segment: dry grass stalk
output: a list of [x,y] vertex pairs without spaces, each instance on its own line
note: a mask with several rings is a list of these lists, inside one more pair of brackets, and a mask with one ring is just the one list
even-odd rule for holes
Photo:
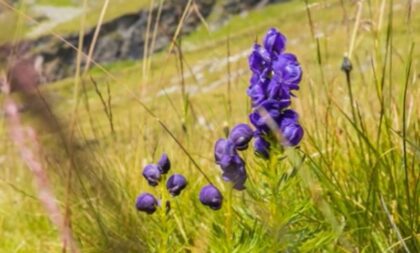
[[75,253],[79,252],[78,248],[73,238],[71,229],[65,221],[65,217],[63,216],[57,203],[58,202],[51,189],[47,174],[41,160],[42,154],[36,132],[31,126],[23,126],[19,114],[19,107],[15,101],[9,95],[11,88],[9,83],[4,77],[0,77],[0,83],[1,91],[6,94],[3,107],[4,109],[7,127],[9,131],[9,136],[12,141],[19,151],[22,159],[33,174],[38,193],[38,197],[45,209],[51,221],[58,229],[63,245],[63,253],[68,246],[71,252]]

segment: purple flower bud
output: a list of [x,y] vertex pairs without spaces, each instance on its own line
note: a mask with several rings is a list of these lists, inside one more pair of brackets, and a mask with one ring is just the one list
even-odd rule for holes
[[214,150],[216,164],[220,165],[222,167],[230,166],[229,165],[235,158],[236,160],[237,153],[235,148],[235,144],[232,141],[221,138],[216,142]]
[[271,28],[267,33],[264,40],[264,48],[271,54],[277,55],[278,54],[282,53],[285,48],[286,41],[286,37],[275,29],[276,28]]
[[165,174],[170,170],[171,164],[169,159],[166,153],[163,153],[159,161],[158,162],[159,169],[161,173],[161,174]]
[[159,182],[161,177],[161,173],[159,168],[160,167],[154,164],[150,164],[146,166],[145,167],[143,171],[143,175],[147,181],[148,181],[149,185],[154,186],[158,185]]
[[257,110],[254,110],[249,116],[250,121],[258,131],[265,133],[268,133],[270,130],[267,124],[265,123],[269,120],[268,116],[270,115],[266,115],[263,118]]
[[167,181],[166,186],[168,190],[172,196],[178,196],[185,187],[186,187],[187,183],[185,177],[179,174],[173,174]]
[[256,154],[266,159],[270,158],[269,157],[269,152],[270,144],[261,136],[257,136],[256,138],[255,136],[254,146],[254,150]]
[[289,53],[281,54],[273,64],[274,79],[278,82],[287,86],[291,90],[295,90],[300,89],[298,85],[301,80],[302,76],[302,71],[299,63],[295,55]]
[[292,110],[287,110],[285,111],[284,111],[278,123],[280,128],[281,133],[284,139],[284,143],[282,143],[286,146],[294,146],[298,145],[302,138],[303,138],[304,132],[303,128],[299,125],[298,120],[298,114]]
[[222,205],[223,197],[219,190],[211,184],[204,186],[201,190],[199,194],[199,199],[202,204],[207,206],[214,210],[218,210],[220,209]]
[[232,130],[229,135],[228,139],[233,142],[237,150],[244,150],[248,148],[248,144],[250,140],[251,140],[253,136],[253,132],[251,128],[246,124],[237,124]]
[[245,188],[244,184],[247,178],[247,175],[244,164],[243,164],[239,166],[238,165],[236,169],[232,169],[224,170],[222,177],[225,181],[232,182],[234,185],[234,189],[239,190],[244,190]]
[[156,210],[158,205],[158,201],[156,199],[152,194],[147,193],[143,193],[137,197],[136,203],[136,207],[138,211],[142,211],[147,213],[150,214],[154,213]]

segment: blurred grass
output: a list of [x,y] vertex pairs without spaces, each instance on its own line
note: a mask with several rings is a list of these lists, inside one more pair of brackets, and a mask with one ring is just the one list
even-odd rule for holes
[[[80,241],[81,248],[88,252],[134,252],[144,246],[151,252],[162,252],[164,243],[171,249],[196,252],[366,252],[404,252],[403,244],[393,224],[399,229],[411,252],[418,252],[419,211],[418,207],[419,183],[420,112],[418,108],[419,90],[416,84],[420,51],[417,44],[410,57],[411,42],[419,42],[420,15],[414,11],[410,25],[406,22],[407,10],[400,1],[395,1],[392,12],[387,2],[382,29],[376,30],[380,1],[372,1],[371,10],[366,3],[352,58],[354,69],[351,75],[358,119],[352,120],[344,74],[339,70],[343,55],[347,50],[355,15],[356,7],[348,2],[344,6],[349,19],[345,21],[340,1],[322,1],[310,8],[316,37],[311,36],[304,4],[299,1],[270,6],[232,19],[214,32],[208,32],[204,27],[182,40],[185,86],[190,89],[188,112],[184,113],[184,98],[180,97],[181,77],[177,55],[163,52],[153,56],[147,84],[142,82],[141,62],[120,62],[106,66],[113,78],[94,68],[90,73],[97,82],[102,93],[106,95],[106,84],[110,83],[116,136],[112,137],[104,109],[88,78],[83,81],[87,86],[88,112],[82,95],[78,113],[76,137],[80,145],[76,153],[87,155],[89,162],[81,176],[86,185],[85,191],[78,189],[80,182],[74,181],[71,202],[73,228]],[[246,91],[250,75],[247,69],[246,55],[257,37],[259,41],[270,26],[276,27],[288,37],[288,51],[297,54],[304,70],[304,79],[293,105],[300,115],[306,133],[300,152],[288,152],[287,160],[264,162],[256,159],[250,150],[243,153],[248,167],[249,178],[246,191],[233,193],[233,223],[226,223],[230,208],[226,201],[222,210],[214,212],[202,206],[197,199],[199,189],[206,183],[176,144],[142,108],[137,101],[140,97],[169,128],[221,190],[227,200],[230,185],[222,183],[212,152],[215,140],[224,136],[223,128],[226,121],[230,125],[246,121],[250,109]],[[37,191],[30,187],[30,175],[19,161],[5,134],[4,124],[0,124],[0,135],[4,139],[0,154],[4,154],[1,193],[0,237],[8,239],[8,244],[0,246],[2,252],[55,252],[61,249],[58,239],[36,199],[27,196],[35,196]],[[172,172],[184,173],[189,180],[188,188],[172,202],[172,212],[167,220],[161,211],[152,216],[137,213],[133,207],[136,195],[146,190],[160,196],[165,189],[148,187],[139,174],[145,163],[156,162],[162,152],[167,152],[173,164]],[[54,111],[64,122],[68,122],[75,102],[72,98],[73,80],[69,79],[42,88],[48,96]],[[49,154],[52,181],[56,181],[56,192],[64,204],[61,170],[66,167],[60,149]],[[402,115],[406,110],[410,198],[406,196],[404,185]],[[227,56],[226,42],[229,38],[231,50],[232,116],[227,111]],[[53,134],[46,132],[42,140],[55,148]],[[403,106],[403,84],[408,81],[407,104]],[[411,56],[414,60],[411,66],[412,76],[405,75]],[[392,46],[386,44],[387,32],[392,40]],[[31,117],[27,117],[27,123],[37,124]],[[111,198],[121,205],[109,205]],[[378,126],[382,114],[385,123]],[[385,100],[382,111],[380,98]],[[234,239],[226,232],[233,231]],[[410,212],[408,202],[415,209]],[[391,12],[394,20],[389,24]]]
[[[149,1],[145,0],[130,1],[120,0],[115,0],[110,2],[103,21],[106,22],[116,18],[122,15],[135,13],[142,9],[146,9],[149,8]],[[16,21],[18,17],[18,15],[8,9],[4,6],[0,6],[6,11],[0,15],[0,30],[3,30],[0,34],[0,43],[10,42],[11,36],[10,36],[17,27]],[[35,15],[32,10],[31,7],[38,5],[42,6],[43,5],[63,8],[68,7],[77,7],[82,5],[82,1],[56,0],[42,0],[40,1],[36,1],[36,5],[32,5],[25,2],[20,2],[17,6],[18,10],[31,16]],[[95,27],[100,16],[100,12],[105,1],[99,0],[88,1],[88,10],[86,14],[86,29],[93,28]],[[54,32],[64,35],[79,31],[79,23],[80,16],[79,16],[72,20],[57,24],[52,30]],[[26,32],[29,32],[34,25],[30,22],[26,22],[24,26],[26,31],[22,36],[23,39]],[[45,31],[45,35],[49,34],[50,31]]]

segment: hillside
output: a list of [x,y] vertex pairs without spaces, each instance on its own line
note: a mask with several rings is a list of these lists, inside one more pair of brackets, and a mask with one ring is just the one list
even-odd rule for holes
[[[92,68],[85,69],[81,54],[74,54],[71,62],[56,61],[70,66],[67,77],[40,85],[38,96],[22,93],[0,94],[0,100],[6,104],[10,97],[20,104],[22,124],[33,128],[36,136],[26,143],[29,150],[34,141],[41,150],[36,157],[45,169],[50,187],[80,252],[419,252],[419,241],[420,113],[419,109],[420,1],[327,1],[290,1],[252,7],[222,15],[220,9],[232,7],[215,0],[212,12],[205,14],[206,21],[195,19],[194,30],[177,34],[175,26],[166,42],[147,58],[129,57],[91,64]],[[286,51],[296,55],[302,67],[303,77],[291,107],[299,113],[305,134],[298,148],[279,149],[268,161],[255,156],[252,148],[240,153],[247,165],[248,178],[245,191],[236,191],[220,177],[220,168],[214,163],[214,146],[217,139],[226,137],[228,130],[238,123],[248,123],[252,108],[247,92],[251,76],[248,60],[254,42],[261,42],[267,30],[273,26],[287,37]],[[0,133],[3,144],[0,148],[0,236],[5,243],[0,243],[0,252],[53,252],[71,250],[63,241],[63,231],[53,222],[54,214],[45,210],[36,178],[23,159],[25,151],[15,145],[13,132],[5,105],[2,110]],[[150,187],[141,175],[144,166],[158,160],[164,151],[171,158],[171,172],[184,174],[189,183],[180,196],[173,198],[166,193],[164,180],[158,187]],[[145,190],[165,200],[170,199],[171,211],[166,212],[161,208],[151,216],[135,210],[135,198]],[[121,1],[110,2],[104,23],[148,9],[149,1]],[[222,193],[225,199],[221,210],[214,211],[200,204],[198,197],[201,187],[207,183],[207,176]],[[84,17],[83,12],[54,27],[55,33],[78,42],[77,33]],[[103,4],[102,0],[89,2],[83,31],[93,31]],[[27,25],[1,32],[0,41],[10,43],[15,39],[32,40]],[[36,3],[79,9],[82,4],[77,1],[45,1]],[[349,57],[353,67],[348,80],[341,68],[344,55]],[[0,15],[0,27],[11,27],[21,21]],[[8,11],[5,15],[17,16],[16,11]],[[57,37],[49,32],[38,36]],[[39,7],[31,5],[29,15]]]

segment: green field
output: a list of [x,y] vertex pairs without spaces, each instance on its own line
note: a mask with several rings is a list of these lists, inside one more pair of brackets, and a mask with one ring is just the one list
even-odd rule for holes
[[[182,61],[177,53],[160,52],[143,61],[126,61],[95,67],[80,78],[71,78],[41,87],[41,91],[63,128],[59,132],[30,110],[22,113],[23,124],[36,129],[42,151],[38,157],[48,172],[49,183],[68,222],[81,252],[411,252],[420,252],[420,108],[419,104],[420,14],[418,1],[362,1],[361,18],[352,43],[358,7],[348,1],[314,1],[308,6],[302,1],[291,1],[284,4],[275,4],[231,18],[225,25],[209,32],[204,24],[191,34],[182,38]],[[252,108],[246,92],[251,74],[248,68],[247,57],[255,40],[260,42],[269,27],[275,27],[288,37],[287,51],[297,55],[303,70],[303,79],[292,105],[299,114],[305,134],[299,149],[288,149],[267,161],[256,157],[251,148],[241,154],[246,162],[249,177],[244,191],[236,191],[220,177],[220,170],[214,161],[213,147],[216,140],[225,136],[225,128],[247,121]],[[1,116],[0,178],[0,252],[64,252],[60,233],[40,200],[36,179],[21,158],[20,150],[14,146],[9,134],[10,128],[5,118]],[[164,151],[172,161],[171,173],[182,173],[188,179],[188,186],[178,197],[172,198],[166,193],[164,180],[158,187],[149,187],[140,173],[146,164],[157,161]],[[208,183],[195,166],[190,156],[222,192],[224,199],[222,210],[214,211],[200,204],[198,196],[201,187]],[[171,201],[171,211],[167,214],[162,207],[153,215],[137,212],[134,206],[137,195],[146,191]],[[121,1],[121,9],[109,7],[109,19],[147,5],[146,1]],[[349,50],[353,48],[351,59],[354,66],[351,75],[352,105],[345,74],[340,70],[343,57]],[[62,33],[79,30],[79,20],[57,27],[56,31]],[[96,4],[85,25],[90,27],[96,22],[102,2]],[[65,151],[60,132],[75,144]],[[95,80],[105,103],[111,98],[111,109],[105,106],[91,80]],[[414,6],[410,14],[407,2]],[[6,101],[6,96],[1,94],[0,102]],[[12,95],[17,100],[24,100],[17,94]]]

